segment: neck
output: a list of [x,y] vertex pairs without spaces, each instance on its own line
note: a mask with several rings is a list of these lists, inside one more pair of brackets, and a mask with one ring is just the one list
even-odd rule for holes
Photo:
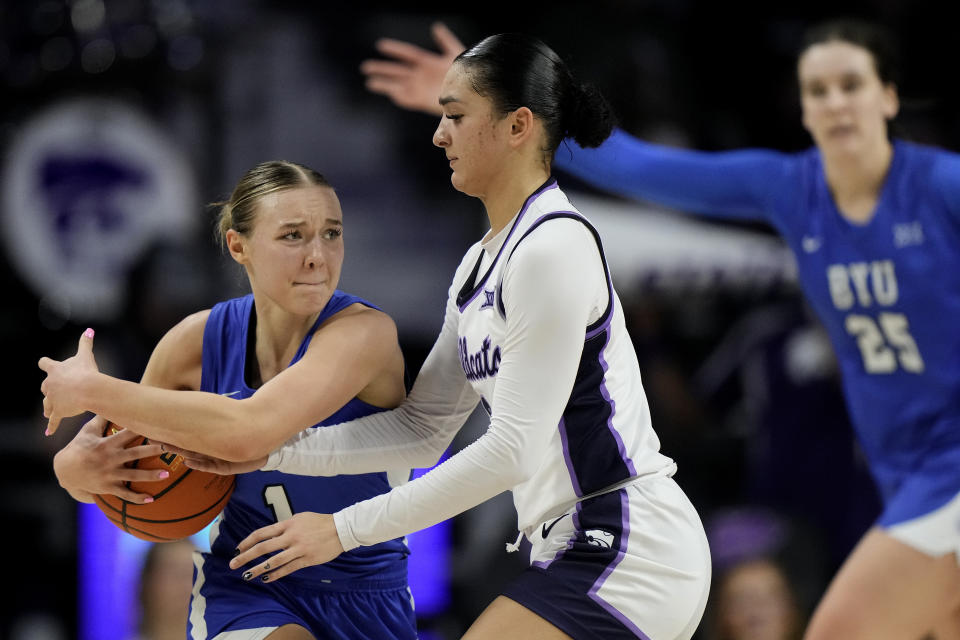
[[873,196],[876,197],[879,193],[892,161],[893,147],[887,139],[883,138],[866,150],[855,154],[837,153],[831,155],[823,153],[824,169],[828,185],[835,198],[839,201]]
[[532,193],[546,182],[550,175],[547,167],[539,167],[525,171],[508,170],[500,173],[501,179],[489,189],[485,195],[480,196],[487,213],[491,228],[491,235],[494,235],[503,229],[518,212],[526,200]]
[[268,302],[261,304],[262,298],[255,295],[256,331],[255,351],[260,370],[261,383],[265,383],[285,368],[294,356],[307,332],[316,320],[318,314],[303,316],[294,315]]

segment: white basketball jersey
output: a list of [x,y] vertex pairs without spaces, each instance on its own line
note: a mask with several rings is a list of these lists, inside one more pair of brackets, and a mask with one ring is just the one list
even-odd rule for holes
[[[580,498],[617,485],[639,475],[674,472],[673,461],[659,453],[659,442],[652,425],[634,348],[626,330],[623,313],[608,273],[598,233],[571,204],[553,179],[532,195],[511,223],[496,236],[470,249],[458,273],[463,274],[472,262],[473,268],[454,288],[459,315],[457,348],[464,373],[490,416],[498,416],[497,393],[501,361],[515,336],[508,336],[508,309],[522,304],[525,292],[510,289],[508,273],[525,244],[537,233],[539,243],[552,234],[562,234],[563,242],[558,239],[556,260],[569,259],[564,247],[570,240],[572,223],[583,228],[575,240],[592,245],[592,262],[581,266],[597,271],[588,281],[594,284],[596,304],[582,335],[583,344],[553,345],[557,349],[581,349],[580,362],[572,387],[564,380],[556,380],[557,400],[565,406],[544,451],[521,457],[537,468],[524,470],[528,479],[512,488],[521,529],[531,528],[553,515],[562,513]],[[549,357],[538,370],[521,370],[528,376],[550,379]],[[530,380],[517,384],[542,384],[544,380]],[[544,271],[538,278],[550,278],[552,274]],[[536,335],[537,326],[524,328]],[[523,339],[537,339],[534,334]]]

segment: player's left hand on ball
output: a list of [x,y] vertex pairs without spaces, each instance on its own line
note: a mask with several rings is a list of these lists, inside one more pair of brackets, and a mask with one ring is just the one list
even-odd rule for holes
[[47,357],[41,358],[38,363],[39,368],[47,374],[41,386],[41,391],[44,395],[43,406],[43,415],[49,419],[46,435],[52,435],[57,429],[61,420],[84,412],[88,408],[79,404],[79,393],[80,383],[86,376],[99,371],[93,352],[93,329],[87,329],[80,338],[76,355],[62,361],[57,361]]
[[230,569],[238,569],[263,556],[270,556],[245,570],[242,576],[244,580],[274,581],[302,568],[328,562],[341,554],[343,550],[332,515],[305,512],[294,515],[289,519],[256,530],[238,544],[237,550],[241,552],[230,561]]

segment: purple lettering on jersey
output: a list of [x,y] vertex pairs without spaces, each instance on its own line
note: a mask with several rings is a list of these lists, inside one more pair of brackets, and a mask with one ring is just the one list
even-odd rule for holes
[[458,347],[461,364],[467,379],[471,381],[495,376],[498,372],[501,359],[501,350],[499,346],[494,347],[491,353],[491,340],[488,335],[483,341],[480,350],[471,354],[465,337],[459,337]]

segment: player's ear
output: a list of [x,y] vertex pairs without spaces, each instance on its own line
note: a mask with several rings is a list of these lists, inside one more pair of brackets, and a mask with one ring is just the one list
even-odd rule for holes
[[230,228],[226,233],[225,239],[227,248],[234,260],[241,264],[245,263],[247,259],[245,249],[245,238],[237,230]]
[[510,126],[510,133],[509,138],[511,146],[516,147],[523,143],[533,135],[534,131],[534,117],[531,110],[527,107],[521,107],[508,115]]

